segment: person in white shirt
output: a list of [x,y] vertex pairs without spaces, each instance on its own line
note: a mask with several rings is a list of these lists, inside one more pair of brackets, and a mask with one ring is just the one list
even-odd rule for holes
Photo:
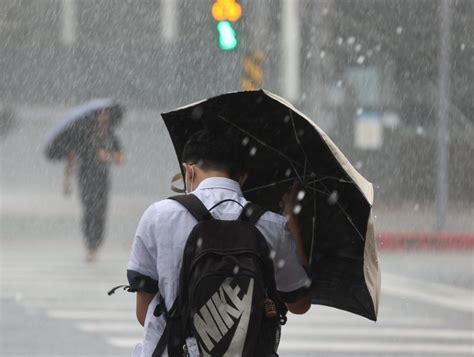
[[[151,356],[160,338],[166,323],[163,315],[156,317],[153,313],[159,301],[159,293],[163,297],[166,306],[170,307],[176,299],[183,252],[188,235],[197,222],[188,210],[176,201],[166,199],[153,204],[144,212],[137,229],[127,270],[127,275],[132,292],[136,290],[136,315],[140,324],[144,326],[144,335],[142,347],[136,355]],[[224,136],[205,129],[192,135],[186,144],[183,152],[182,163],[185,173],[185,187],[202,201],[208,209],[221,201],[228,199],[234,200],[244,206],[248,203],[240,190],[247,177],[242,146],[235,137]],[[310,287],[311,281],[306,272],[307,259],[304,255],[300,236],[297,228],[297,218],[292,213],[292,199],[295,195],[295,185],[290,193],[284,196],[283,203],[287,217],[268,211],[262,215],[256,225],[267,241],[274,263],[276,286],[289,311],[298,314],[304,313],[311,307]],[[241,213],[241,205],[227,200],[211,211],[214,218],[229,220],[237,219]]]

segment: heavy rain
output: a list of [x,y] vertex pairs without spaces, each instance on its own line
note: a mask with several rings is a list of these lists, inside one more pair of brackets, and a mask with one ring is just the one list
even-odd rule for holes
[[[259,206],[245,206],[243,218],[256,226],[269,245],[260,259],[273,263],[277,291],[290,310],[282,320],[279,356],[474,356],[474,0],[0,0],[0,356],[151,356],[157,342],[158,307],[174,300],[165,289],[178,289],[185,236],[179,236],[189,221],[157,218],[144,228],[151,215],[157,212],[163,199],[198,189],[206,159],[182,161],[185,142],[201,129],[218,132],[236,144],[249,167],[248,176],[224,178],[242,188],[241,201],[209,203],[210,213],[221,223],[236,219],[246,198]],[[191,356],[210,352],[206,348],[220,348],[234,323],[245,321],[256,327],[244,307],[253,283],[243,290],[239,285],[250,269],[236,256],[227,257],[229,274],[213,295],[200,300],[202,308],[194,315],[210,334],[195,333],[183,346]],[[313,303],[306,313],[294,309],[290,295],[304,290]],[[135,295],[130,271],[140,270],[141,259],[156,262],[156,271],[142,270]],[[264,301],[268,316],[283,313],[270,287]],[[141,325],[137,296],[153,290],[150,300]],[[190,250],[200,252],[210,248],[204,227]],[[169,235],[142,243],[164,225]],[[272,222],[284,222],[275,237],[272,242]],[[169,251],[160,252],[158,240],[168,240]],[[147,253],[137,258],[137,248]],[[219,259],[205,266],[219,266]]]

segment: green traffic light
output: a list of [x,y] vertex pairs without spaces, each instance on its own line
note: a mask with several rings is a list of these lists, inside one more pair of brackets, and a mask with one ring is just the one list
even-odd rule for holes
[[238,41],[236,32],[233,28],[230,22],[226,21],[220,21],[217,25],[217,29],[219,36],[219,48],[223,50],[230,50],[234,49],[237,45]]

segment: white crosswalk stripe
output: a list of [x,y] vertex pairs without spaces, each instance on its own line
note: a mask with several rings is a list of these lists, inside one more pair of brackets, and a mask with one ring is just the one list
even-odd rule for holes
[[[128,255],[125,250],[95,264],[87,265],[76,256],[57,263],[52,259],[39,258],[19,267],[15,262],[15,257],[5,257],[0,270],[2,286],[0,298],[14,300],[28,309],[36,309],[45,313],[49,318],[69,321],[81,332],[99,334],[112,346],[130,350],[141,340],[142,330],[135,318],[134,296],[119,290],[110,298],[106,293],[110,288],[125,281],[125,267]],[[382,304],[378,323],[375,324],[357,316],[322,306],[313,306],[310,312],[302,316],[290,315],[287,325],[283,327],[279,352],[282,357],[302,353],[338,353],[345,354],[361,352],[373,353],[380,356],[389,353],[401,353],[407,355],[474,355],[473,350],[474,333],[472,329],[448,327],[443,319],[435,316],[420,316],[392,308],[388,309]],[[383,288],[386,295],[396,297],[404,291],[415,300],[450,307],[446,294],[433,297],[436,290],[444,290],[438,285],[420,284],[423,291],[417,290],[416,284],[412,280],[389,275]],[[453,310],[469,311],[469,293],[462,289],[456,289],[463,299],[450,305]]]

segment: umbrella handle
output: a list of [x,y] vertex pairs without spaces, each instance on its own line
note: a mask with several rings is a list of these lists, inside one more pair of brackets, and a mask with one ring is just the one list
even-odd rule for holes
[[185,193],[185,189],[179,188],[178,187],[174,185],[174,183],[180,180],[183,180],[182,173],[178,173],[174,175],[171,180],[171,189],[173,192],[180,193]]

